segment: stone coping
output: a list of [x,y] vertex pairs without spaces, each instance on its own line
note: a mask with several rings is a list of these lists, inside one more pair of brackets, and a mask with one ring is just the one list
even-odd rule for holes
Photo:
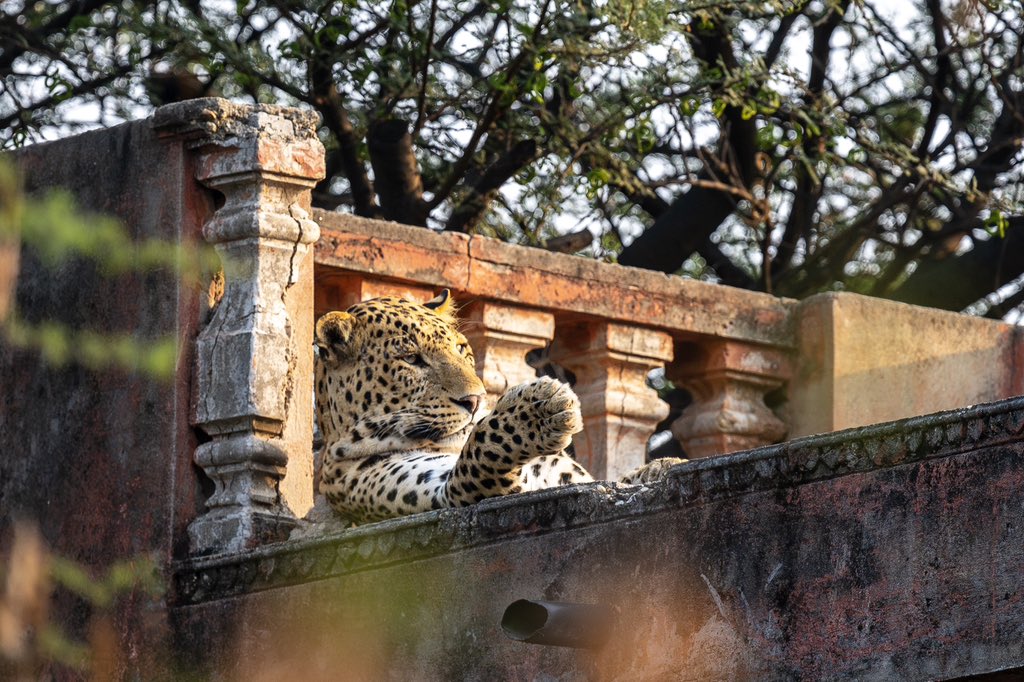
[[288,106],[265,104],[240,104],[222,98],[210,97],[182,101],[162,106],[156,109],[151,118],[152,127],[164,134],[172,134],[201,139],[205,142],[223,142],[233,139],[253,138],[260,134],[273,133],[276,142],[283,143],[316,139],[320,116],[315,112]]
[[173,563],[174,605],[188,605],[422,559],[521,537],[553,533],[703,504],[714,500],[777,489],[789,488],[850,474],[886,468],[1021,440],[1024,429],[1024,396],[997,402],[797,440],[730,455],[692,461],[674,467],[665,479],[647,486],[623,486],[601,482],[492,499],[468,508],[436,511],[266,546],[240,553],[193,558]]
[[323,270],[332,268],[436,288],[451,288],[462,295],[546,310],[559,314],[622,321],[665,330],[677,337],[695,334],[747,341],[789,348],[794,344],[790,311],[798,302],[765,294],[528,247],[504,243],[495,239],[426,229],[316,209],[312,215],[321,227],[321,239],[314,248],[319,277],[331,275]]

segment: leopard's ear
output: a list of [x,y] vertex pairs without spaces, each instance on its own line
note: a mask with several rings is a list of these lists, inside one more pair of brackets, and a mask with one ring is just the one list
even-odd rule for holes
[[424,303],[424,307],[431,309],[440,316],[450,321],[454,322],[456,317],[456,308],[454,299],[452,297],[449,289],[445,289],[433,299]]
[[314,343],[321,360],[329,364],[335,364],[352,353],[352,334],[357,322],[354,316],[345,312],[331,312],[322,316],[316,324]]

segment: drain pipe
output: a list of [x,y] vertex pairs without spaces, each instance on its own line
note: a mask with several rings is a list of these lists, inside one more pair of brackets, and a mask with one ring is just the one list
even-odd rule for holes
[[502,616],[501,627],[510,639],[528,643],[577,648],[598,648],[607,640],[611,632],[611,610],[598,605],[540,601],[521,599],[509,605]]

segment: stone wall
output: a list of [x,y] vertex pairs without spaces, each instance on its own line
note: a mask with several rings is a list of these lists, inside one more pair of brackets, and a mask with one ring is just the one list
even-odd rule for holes
[[[182,342],[173,379],[166,383],[123,371],[96,372],[77,365],[53,366],[34,351],[0,343],[0,535],[9,542],[9,522],[22,518],[38,523],[43,536],[56,553],[99,571],[117,560],[152,554],[161,566],[188,551],[186,529],[203,504],[202,484],[190,460],[199,437],[189,422],[189,403],[194,349],[191,343]],[[204,219],[213,211],[213,198],[195,190],[191,163],[181,144],[161,145],[147,120],[24,149],[15,157],[31,193],[58,186],[69,189],[85,209],[118,216],[133,239],[156,238],[185,243],[197,242]],[[58,322],[71,330],[85,329],[106,334],[128,333],[141,342],[172,335],[186,341],[194,337],[204,311],[205,290],[187,286],[165,273],[111,277],[99,272],[93,262],[70,258],[55,267],[45,267],[30,249],[23,250],[14,301],[26,323]],[[126,650],[133,652],[132,667],[146,668],[146,653],[167,634],[167,618],[129,608],[119,616]],[[58,603],[58,619],[70,634],[79,636],[90,609],[81,600],[66,598]]]
[[[152,119],[25,149],[15,156],[31,191],[67,187],[85,208],[118,216],[133,237],[214,245],[224,262],[223,287],[211,310],[210,281],[188,282],[161,271],[109,278],[81,259],[47,269],[30,249],[22,249],[13,300],[23,319],[149,339],[172,335],[180,342],[172,381],[46,363],[35,352],[0,346],[0,544],[14,519],[33,518],[54,551],[98,570],[116,559],[153,555],[170,591],[153,602],[134,594],[116,617],[125,674],[140,677],[194,673],[220,679],[351,678],[374,679],[789,679],[794,677],[939,678],[1024,667],[1020,610],[1024,405],[1019,399],[807,439],[791,437],[1003,398],[1022,392],[1021,336],[1008,325],[844,295],[827,295],[801,303],[497,242],[309,211],[309,190],[322,172],[323,155],[310,114],[283,108],[203,100],[160,109]],[[643,380],[657,366],[692,391],[695,405],[673,428],[695,454],[712,455],[781,440],[783,444],[684,464],[659,485],[630,489],[601,484],[512,497],[365,527],[287,538],[312,500],[310,339],[314,312],[385,292],[424,297],[452,287],[466,305],[482,374],[492,393],[530,376],[524,352],[551,343],[551,357],[576,372],[590,435],[579,447],[601,474],[644,458],[643,443],[667,410]],[[497,625],[504,608],[519,598],[590,602],[612,609],[616,636],[602,649],[573,651],[506,640]],[[63,595],[55,611],[62,627],[81,637],[88,606]]]
[[1000,322],[850,294],[830,294],[816,295],[800,303],[795,312],[797,369],[789,391],[788,420],[791,436],[827,432],[1001,399],[1024,393],[1024,339],[1021,328]]
[[[1024,674],[1024,586],[1024,502],[1024,398],[826,436],[681,465],[665,481],[643,488],[616,488],[595,484],[487,501],[472,508],[429,513],[237,555],[191,560],[176,564],[174,600],[181,647],[206,654],[200,662],[205,675],[228,680],[333,679],[400,680],[506,679],[633,680],[946,679],[1015,668]],[[613,638],[598,649],[570,649],[517,642],[505,637],[499,625],[505,607],[523,598],[605,605],[612,611]]]
[[[323,153],[309,114],[276,107],[243,107],[215,99],[163,107],[150,119],[24,149],[13,156],[31,195],[57,187],[70,191],[81,210],[112,215],[120,220],[131,240],[159,239],[173,245],[214,244],[224,262],[223,293],[214,310],[210,309],[211,280],[184,280],[176,272],[154,271],[112,276],[88,259],[72,257],[48,267],[28,245],[21,250],[11,303],[25,325],[58,324],[73,342],[78,331],[127,336],[139,344],[166,338],[178,340],[173,375],[169,382],[126,371],[92,369],[45,360],[36,350],[0,342],[0,543],[10,543],[10,523],[22,519],[35,521],[52,552],[100,572],[117,560],[151,556],[164,574],[173,558],[196,552],[240,548],[284,537],[312,502],[311,419],[312,262],[307,245],[317,238],[317,225],[308,219],[309,189],[322,171]],[[132,594],[116,617],[127,670],[154,670],[170,634],[166,602]],[[68,635],[80,640],[91,609],[85,601],[63,592],[56,605],[56,619]]]

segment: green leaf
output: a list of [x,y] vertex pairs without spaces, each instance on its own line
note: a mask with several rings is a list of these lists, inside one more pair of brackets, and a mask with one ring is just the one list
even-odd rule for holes
[[768,123],[759,128],[756,135],[756,139],[758,148],[764,151],[771,151],[775,149],[777,140],[776,136],[778,129],[773,123]]
[[700,104],[699,100],[691,97],[683,100],[680,104],[680,112],[685,116],[693,116],[698,111]]
[[590,171],[587,176],[588,182],[593,186],[602,186],[606,184],[611,180],[612,176],[611,172],[609,170],[602,168],[597,168]]
[[68,27],[71,32],[76,32],[91,27],[93,24],[91,16],[79,14],[74,16],[69,23]]
[[1009,220],[999,210],[993,210],[983,223],[985,231],[994,236],[998,235],[999,238],[1005,238],[1007,229],[1009,228]]

